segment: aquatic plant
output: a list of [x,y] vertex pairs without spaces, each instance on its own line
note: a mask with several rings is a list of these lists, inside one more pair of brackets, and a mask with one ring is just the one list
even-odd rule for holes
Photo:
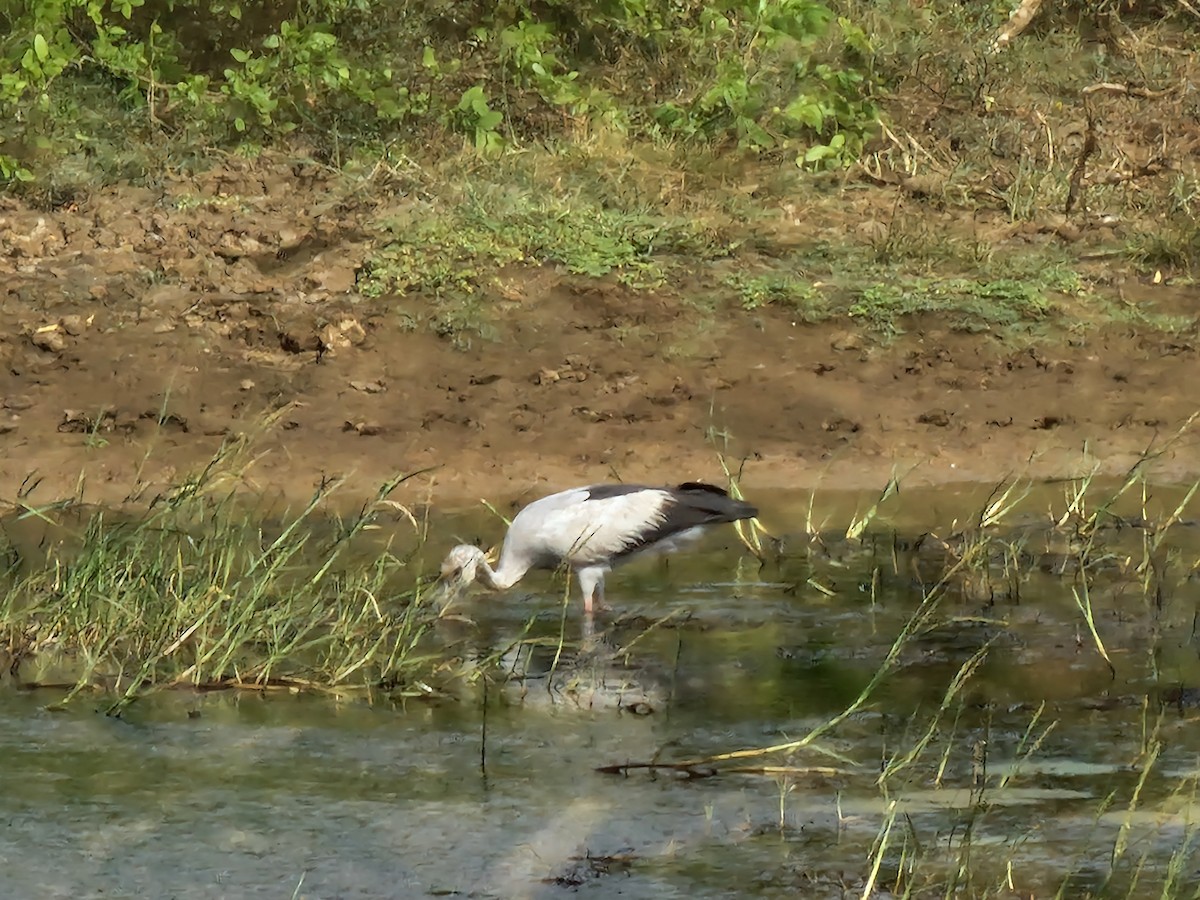
[[[117,711],[148,689],[168,687],[343,691],[379,689],[421,693],[442,659],[421,641],[436,612],[411,560],[424,537],[422,524],[388,496],[411,475],[396,475],[350,517],[333,514],[330,501],[343,482],[321,482],[304,508],[276,515],[236,493],[233,487],[250,464],[245,439],[227,443],[200,473],[161,492],[144,509],[118,510],[86,507],[73,500],[35,506],[20,498],[3,534],[36,524],[44,529],[43,549],[23,552],[9,541],[9,572],[0,585],[0,645],[13,677],[26,686],[64,686],[67,701],[83,689],[101,689],[116,695],[109,711]],[[411,528],[410,556],[397,555],[391,541],[371,542],[364,535],[385,512]]]
[[[994,486],[974,515],[913,540],[885,532],[885,505],[900,495],[897,477],[839,532],[818,528],[810,505],[808,542],[778,548],[783,561],[803,559],[797,587],[834,595],[839,553],[857,545],[872,575],[855,586],[870,599],[863,615],[875,615],[881,604],[911,595],[914,605],[848,704],[799,733],[760,745],[688,754],[678,739],[650,759],[601,764],[596,770],[608,774],[671,773],[689,780],[748,776],[772,779],[779,789],[777,822],[756,826],[797,842],[817,839],[796,823],[813,820],[814,794],[824,791],[836,798],[838,830],[858,829],[845,843],[861,852],[858,870],[841,866],[833,876],[811,859],[795,871],[764,875],[765,884],[797,882],[838,896],[971,897],[1033,896],[1192,897],[1199,826],[1194,818],[1200,778],[1193,765],[1163,764],[1163,752],[1179,736],[1170,711],[1194,704],[1194,688],[1115,693],[1132,680],[1127,661],[1149,634],[1167,634],[1194,621],[1194,593],[1185,590],[1200,562],[1183,556],[1196,543],[1177,533],[1200,487],[1186,485],[1171,499],[1154,501],[1147,471],[1185,435],[1186,428],[1147,449],[1115,484],[1097,479],[1098,465],[1063,483],[1062,499],[1031,520],[1030,500],[1052,494],[1019,474]],[[1086,709],[1127,709],[1142,731],[1127,759],[1112,764],[1108,787],[1097,796],[1049,782],[1065,733],[1076,724],[1069,711],[1046,700],[1006,707],[979,676],[999,650],[1021,645],[1017,623],[1029,617],[1020,587],[1029,581],[1056,583],[1065,619],[1049,642],[1114,689]],[[1065,817],[1088,833],[1061,839],[1073,856],[1041,861],[1054,828],[1052,821],[1019,813],[1033,802],[1050,803],[1063,802]],[[909,673],[934,693],[916,709],[892,709],[894,682]],[[853,798],[854,810],[843,814],[842,795]],[[808,798],[795,813],[791,804],[795,794]],[[1155,640],[1146,652],[1154,660],[1162,649]],[[932,653],[939,668],[923,670]],[[945,672],[939,688],[928,676]],[[906,584],[900,593],[880,586]]]

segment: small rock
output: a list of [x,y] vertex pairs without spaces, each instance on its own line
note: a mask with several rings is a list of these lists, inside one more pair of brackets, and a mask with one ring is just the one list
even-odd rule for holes
[[854,351],[861,350],[863,346],[862,336],[854,332],[841,332],[833,336],[830,343],[831,348],[836,351]]
[[294,331],[281,331],[279,338],[281,348],[286,352],[290,353],[315,352],[322,348],[329,349],[328,345],[322,343],[322,338],[314,334],[306,334],[298,329]]
[[63,330],[68,334],[72,336],[77,336],[83,333],[90,323],[90,319],[86,319],[82,316],[78,315],[66,315],[60,320],[60,324]]
[[1068,424],[1072,421],[1069,417],[1061,416],[1051,414],[1042,416],[1036,417],[1031,427],[1035,430],[1051,430],[1063,425]]
[[65,409],[60,423],[57,430],[61,433],[90,433],[103,431],[108,432],[112,431],[116,418],[115,409],[105,408],[94,414],[79,410]]
[[65,337],[56,325],[46,329],[40,329],[31,335],[31,340],[34,346],[45,351],[58,353],[65,349],[66,345]]
[[33,406],[33,401],[30,397],[23,395],[5,397],[0,403],[0,407],[13,411],[22,411],[28,409]]
[[380,380],[373,381],[351,381],[350,386],[354,389],[364,393],[373,394],[386,392],[387,388]]
[[823,422],[822,427],[824,431],[833,433],[840,432],[857,433],[860,429],[860,425],[853,421],[843,417],[834,417]]
[[916,197],[936,197],[945,193],[946,181],[942,176],[932,173],[927,174],[910,176],[901,182],[901,188]]
[[329,268],[320,269],[309,274],[308,281],[315,287],[334,293],[347,293],[355,287],[357,276],[356,268],[352,266],[333,266]]
[[947,427],[950,423],[951,413],[946,410],[939,408],[935,408],[918,415],[917,420],[918,423],[930,425],[937,427]]
[[277,235],[280,249],[287,250],[291,250],[297,248],[308,236],[308,232],[299,230],[288,226],[280,227]]
[[244,392],[252,390],[256,384],[253,380],[249,379],[243,379],[239,385],[239,389]]
[[1062,239],[1067,242],[1077,242],[1082,236],[1082,231],[1080,227],[1073,223],[1064,221],[1054,229],[1055,233]]
[[360,344],[365,340],[366,334],[360,323],[355,318],[345,318],[335,323],[331,323],[322,328],[319,334],[320,340],[326,351],[340,349]]
[[383,427],[375,423],[365,422],[354,423],[346,420],[343,425],[342,430],[345,432],[354,432],[361,436],[376,436],[383,432]]

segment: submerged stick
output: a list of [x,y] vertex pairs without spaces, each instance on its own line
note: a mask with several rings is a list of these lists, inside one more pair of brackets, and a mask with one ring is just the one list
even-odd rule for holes
[[488,679],[485,674],[482,680],[481,736],[480,753],[480,772],[482,777],[486,780],[487,730],[488,692]]
[[630,762],[621,764],[613,764],[596,767],[594,771],[603,774],[627,775],[631,772],[637,770],[655,771],[660,770],[682,773],[690,779],[709,778],[721,775],[736,774],[769,776],[794,775],[848,776],[854,774],[853,770],[822,766],[797,767],[793,766],[738,766],[721,768],[714,766],[707,766],[694,762],[665,763],[655,762]]

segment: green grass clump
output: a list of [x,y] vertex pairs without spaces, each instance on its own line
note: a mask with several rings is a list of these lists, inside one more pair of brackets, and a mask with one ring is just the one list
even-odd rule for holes
[[404,311],[462,347],[470,343],[471,335],[491,336],[502,279],[513,266],[534,269],[550,265],[566,275],[583,279],[609,278],[633,290],[653,290],[709,261],[730,257],[741,243],[748,213],[709,203],[713,197],[644,199],[654,171],[647,164],[638,171],[609,172],[602,156],[531,153],[521,159],[480,163],[453,183],[447,178],[436,194],[390,211],[379,221],[380,238],[358,283],[366,295],[416,298]]
[[1200,220],[1182,216],[1177,216],[1164,223],[1158,228],[1133,235],[1127,243],[1126,252],[1130,259],[1143,269],[1172,269],[1192,271],[1200,266]]
[[743,309],[750,311],[769,306],[790,311],[802,321],[812,323],[826,320],[831,314],[827,301],[812,283],[788,273],[771,273],[753,276],[742,273],[736,273],[725,278],[723,284],[734,291]]
[[490,185],[485,195],[469,194],[456,203],[416,205],[384,223],[387,236],[374,255],[363,288],[371,295],[423,292],[435,294],[468,293],[482,289],[495,269],[514,263],[560,265],[572,274],[598,277],[614,273],[623,282],[645,287],[660,285],[672,270],[672,255],[708,260],[725,251],[712,245],[703,229],[692,221],[643,208],[612,207],[593,197],[541,191],[521,191]]
[[898,284],[876,283],[861,289],[850,303],[846,313],[852,318],[864,320],[873,330],[894,335],[900,328],[899,320],[905,317],[926,314],[945,315],[951,328],[969,332],[1010,328],[1019,324],[1037,321],[1049,314],[1052,307],[1041,285],[1009,279],[981,282],[963,278],[941,279],[916,278]]
[[359,538],[402,477],[384,484],[374,501],[349,520],[327,518],[320,512],[336,484],[322,486],[302,511],[276,519],[269,528],[229,492],[220,493],[220,466],[212,465],[198,478],[157,499],[144,515],[132,516],[101,510],[76,513],[69,504],[37,509],[25,505],[11,522],[36,517],[65,539],[29,559],[10,551],[11,572],[0,587],[0,646],[6,649],[14,674],[29,684],[57,683],[116,692],[116,710],[153,686],[187,685],[205,688],[273,685],[334,690],[373,688],[401,690],[428,677],[439,661],[418,648],[435,614],[407,562],[386,548],[367,548]]

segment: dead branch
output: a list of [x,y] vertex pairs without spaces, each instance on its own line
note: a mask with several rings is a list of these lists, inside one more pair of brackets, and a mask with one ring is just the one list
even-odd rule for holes
[[627,775],[632,771],[641,769],[651,771],[665,770],[682,774],[691,779],[714,777],[720,773],[715,767],[707,766],[700,766],[690,763],[659,763],[647,762],[640,763],[610,764],[596,767],[595,772],[606,774]]
[[1087,112],[1087,122],[1084,141],[1069,178],[1069,189],[1064,211],[1065,215],[1069,216],[1077,203],[1082,201],[1085,184],[1085,174],[1087,161],[1094,154],[1097,144],[1095,132],[1095,120],[1092,111],[1088,107]]
[[1085,180],[1088,186],[1097,185],[1113,186],[1159,175],[1171,169],[1170,164],[1166,159],[1158,157],[1142,165],[1138,165],[1129,170],[1123,171],[1112,170],[1101,176]]
[[1152,91],[1146,88],[1107,82],[1091,84],[1080,92],[1085,95],[1090,95],[1096,93],[1103,93],[1125,95],[1150,99],[1159,99],[1174,93],[1175,88],[1158,91]]
[[1011,41],[1025,30],[1040,11],[1042,4],[1042,0],[1022,0],[1013,12],[1005,26],[992,45],[992,52],[998,52],[1006,48]]
[[674,763],[636,762],[598,766],[595,771],[604,774],[628,775],[631,771],[638,770],[656,771],[661,770],[679,773],[690,779],[709,778],[724,774],[739,774],[769,776],[794,776],[815,775],[828,776],[851,775],[849,770],[822,766],[806,767],[784,766],[741,766],[719,767],[704,764],[697,761]]
[[1186,0],[1177,0],[1180,6],[1181,6],[1192,15],[1200,19],[1200,11],[1191,3]]

